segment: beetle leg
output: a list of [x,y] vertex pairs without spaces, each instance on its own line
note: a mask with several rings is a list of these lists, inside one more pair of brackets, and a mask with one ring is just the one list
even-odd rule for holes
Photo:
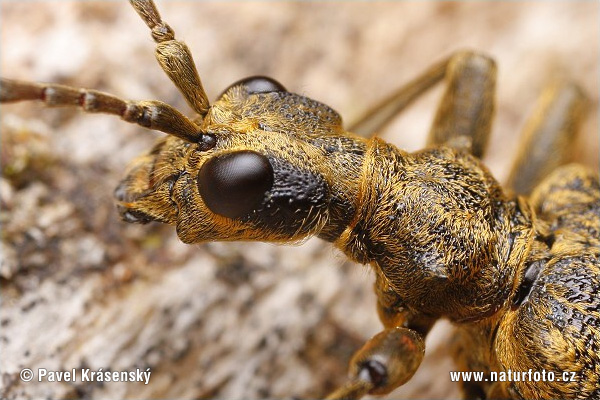
[[162,68],[180,91],[192,109],[202,116],[205,115],[209,107],[209,101],[203,87],[190,51],[188,47],[182,42],[175,39],[175,34],[171,27],[162,20],[153,1],[151,0],[130,0],[131,4],[139,15],[151,30],[153,39],[157,43],[155,53],[157,60]]
[[496,67],[493,60],[481,54],[466,51],[458,53],[451,59],[446,72],[446,89],[441,99],[431,128],[428,137],[428,145],[438,145],[443,144],[459,148],[465,148],[478,158],[483,155],[488,141],[494,109],[494,99],[496,76]]
[[425,348],[425,337],[437,319],[421,314],[412,312],[405,308],[401,299],[389,285],[383,276],[377,275],[374,289],[377,296],[377,311],[385,329],[365,343],[361,349],[355,353],[350,362],[348,382],[329,395],[328,399],[356,399],[368,394],[385,394],[390,392],[406,382],[414,375],[422,360]]
[[406,382],[414,375],[424,356],[425,345],[423,336],[411,329],[397,327],[386,329],[373,337],[355,354],[350,362],[349,381],[329,395],[327,399],[352,399],[359,398],[367,394],[383,395],[388,393]]
[[370,137],[385,127],[394,117],[400,113],[415,100],[443,78],[451,57],[429,67],[426,71],[397,90],[388,97],[377,103],[373,107],[369,109],[357,120],[348,126],[348,131],[355,133],[364,137]]
[[439,105],[428,139],[430,145],[445,144],[455,147],[465,147],[478,157],[482,156],[489,136],[494,107],[494,97],[496,74],[496,68],[493,60],[481,54],[468,51],[461,51],[432,66],[421,75],[405,85],[371,109],[361,118],[349,127],[349,131],[365,136],[369,136],[383,128],[395,116],[435,84],[445,78],[446,88]]
[[98,91],[55,84],[33,83],[0,78],[0,103],[37,100],[43,101],[46,106],[51,107],[71,106],[80,108],[86,112],[95,113],[106,113],[119,116],[125,121],[137,124],[150,129],[157,130],[176,136],[187,141],[195,142],[200,138],[201,134],[198,127],[190,120],[178,111],[167,104],[157,101],[127,101],[112,95]]
[[576,84],[555,81],[542,92],[536,109],[530,117],[523,130],[521,142],[506,185],[517,193],[526,195],[530,193],[541,180],[559,166],[569,161],[574,139],[581,125],[583,118],[586,100],[582,90]]

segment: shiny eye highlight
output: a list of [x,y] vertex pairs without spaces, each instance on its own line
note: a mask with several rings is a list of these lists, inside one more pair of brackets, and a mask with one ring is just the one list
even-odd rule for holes
[[199,192],[207,207],[213,212],[219,215],[230,218],[239,218],[248,214],[258,207],[263,200],[266,192],[272,187],[274,178],[273,169],[268,159],[264,156],[252,151],[239,151],[215,156],[207,161],[200,169],[197,181]]
[[287,92],[284,86],[275,80],[271,78],[264,76],[252,76],[238,81],[229,86],[223,93],[227,92],[231,88],[235,86],[244,86],[248,94],[254,94],[276,92]]

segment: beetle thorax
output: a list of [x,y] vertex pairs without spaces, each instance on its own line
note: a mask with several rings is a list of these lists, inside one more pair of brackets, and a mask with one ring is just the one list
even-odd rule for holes
[[408,155],[385,142],[374,139],[367,155],[363,173],[370,177],[360,192],[358,215],[335,244],[359,262],[374,264],[408,306],[433,316],[444,316],[456,321],[476,320],[495,313],[513,295],[517,271],[523,260],[531,235],[528,213],[520,210],[515,203],[504,196],[498,184],[475,157],[446,148],[432,149]]

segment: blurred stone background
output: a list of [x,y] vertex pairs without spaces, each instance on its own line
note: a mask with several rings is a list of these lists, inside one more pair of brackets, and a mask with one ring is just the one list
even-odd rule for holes
[[[343,380],[351,353],[380,329],[371,288],[373,277],[367,267],[352,264],[325,243],[315,240],[291,248],[257,243],[214,243],[189,247],[179,242],[171,226],[134,226],[120,222],[111,196],[129,160],[150,148],[157,135],[109,116],[86,115],[75,110],[42,108],[38,103],[1,106],[1,142],[0,221],[2,225],[0,344],[0,398],[214,398],[321,397]],[[434,62],[459,49],[470,48],[492,55],[499,67],[496,118],[486,162],[501,181],[518,145],[519,131],[543,86],[556,75],[577,81],[589,94],[591,107],[573,156],[579,161],[598,168],[598,119],[599,3],[592,2],[158,2],[163,17],[192,50],[205,87],[211,100],[236,79],[257,74],[273,76],[291,90],[321,101],[335,108],[348,122]],[[98,89],[133,99],[160,99],[188,112],[186,104],[153,59],[154,44],[145,25],[126,2],[39,2],[1,1],[0,74],[5,77],[52,82]],[[428,337],[426,359],[411,382],[391,394],[390,398],[455,398],[460,394],[447,373],[454,367],[446,352],[451,333],[449,325],[441,322]],[[24,368],[58,370],[86,367],[115,371],[151,368],[150,383],[22,383],[18,372]],[[403,114],[381,136],[401,147],[412,151],[422,146],[441,88],[435,89]]]

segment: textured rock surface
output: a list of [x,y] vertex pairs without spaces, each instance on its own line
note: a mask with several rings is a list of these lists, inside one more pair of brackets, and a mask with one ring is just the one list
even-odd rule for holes
[[[373,277],[366,267],[351,264],[325,244],[314,239],[296,248],[244,243],[186,246],[179,242],[170,226],[134,226],[119,222],[111,195],[128,161],[151,146],[155,135],[107,116],[87,115],[71,110],[50,110],[28,104],[2,107],[2,179],[0,185],[2,235],[0,347],[1,398],[214,398],[318,397],[342,381],[350,355],[370,336],[379,330],[371,288]],[[598,166],[598,3],[449,3],[445,2],[389,3],[338,2],[326,3],[214,3],[170,2],[158,4],[164,18],[191,48],[205,86],[211,98],[236,79],[255,74],[271,75],[292,91],[302,93],[331,105],[349,121],[358,116],[365,108],[455,49],[472,48],[491,54],[499,64],[497,117],[487,162],[501,180],[517,145],[519,129],[545,83],[556,74],[573,78],[585,88],[592,101],[592,115],[586,120],[575,157],[586,164]],[[6,77],[53,82],[100,89],[131,99],[160,99],[187,111],[186,105],[154,61],[152,42],[145,26],[126,2],[14,2],[1,3],[1,74]],[[390,395],[394,398],[456,398],[458,391],[447,375],[453,366],[446,352],[449,339],[448,324],[441,324],[428,338],[427,358],[411,382]],[[151,368],[151,383],[22,383],[18,374],[22,368],[61,370],[84,367],[114,371]],[[411,150],[421,147],[437,101],[438,88],[397,120],[383,135],[398,146]]]

